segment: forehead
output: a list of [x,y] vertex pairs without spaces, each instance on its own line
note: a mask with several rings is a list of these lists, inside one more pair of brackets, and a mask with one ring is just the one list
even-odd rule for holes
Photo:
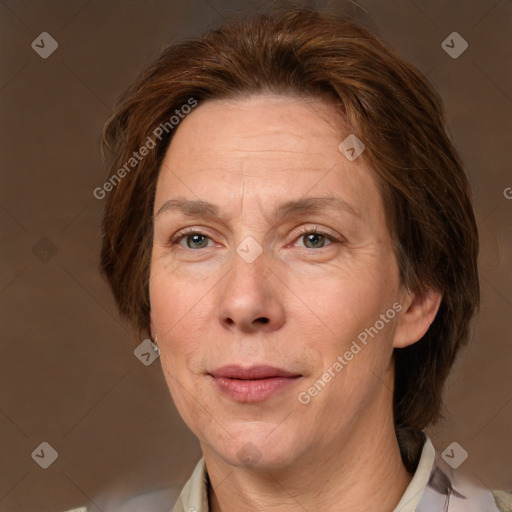
[[250,203],[251,196],[260,206],[269,202],[269,211],[286,200],[329,195],[336,195],[367,217],[370,208],[381,208],[379,195],[373,175],[361,157],[351,162],[339,150],[340,143],[349,135],[341,112],[333,102],[312,98],[285,97],[274,95],[260,95],[237,99],[208,101],[200,105],[180,123],[164,158],[158,182],[155,212],[172,196],[215,202],[225,209],[240,205],[244,199]]
[[264,158],[267,154],[269,159],[275,159],[281,154],[283,158],[302,153],[311,157],[325,155],[325,145],[334,143],[336,149],[344,132],[344,118],[334,102],[312,98],[292,97],[267,94],[268,95],[255,95],[233,99],[206,101],[197,108],[181,122],[170,145],[168,153],[174,153],[176,157],[186,150],[188,158],[201,155],[213,151],[220,156],[223,152],[228,153],[230,160],[239,153],[246,158],[251,151],[257,152],[259,158]]

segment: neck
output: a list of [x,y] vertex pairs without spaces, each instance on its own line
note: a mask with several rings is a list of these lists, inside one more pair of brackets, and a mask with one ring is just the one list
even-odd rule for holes
[[330,445],[325,453],[315,449],[291,465],[276,472],[263,472],[229,465],[212,451],[203,450],[210,481],[208,492],[211,512],[249,512],[262,511],[289,512],[309,510],[321,510],[325,512],[360,512],[371,510],[382,512],[393,512],[412,477],[403,464],[391,417],[375,415],[357,422],[352,431]]

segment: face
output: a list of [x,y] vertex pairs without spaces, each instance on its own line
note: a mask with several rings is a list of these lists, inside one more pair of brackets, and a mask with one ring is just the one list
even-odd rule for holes
[[350,162],[337,147],[350,134],[334,106],[322,100],[263,95],[239,99],[205,102],[182,120],[166,153],[157,184],[150,280],[151,330],[158,335],[162,366],[169,389],[182,418],[199,439],[204,452],[237,466],[249,463],[266,469],[294,465],[345,441],[359,429],[368,429],[391,412],[392,354],[401,301],[399,275],[377,185],[362,156]]

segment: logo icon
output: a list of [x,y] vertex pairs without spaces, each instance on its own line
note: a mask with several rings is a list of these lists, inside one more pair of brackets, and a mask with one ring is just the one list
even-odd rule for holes
[[457,469],[468,457],[468,453],[461,445],[456,442],[452,442],[441,454],[442,458],[454,469]]
[[32,252],[41,262],[46,263],[57,253],[57,249],[53,242],[47,238],[43,236],[32,248]]
[[251,263],[257,259],[261,254],[263,252],[263,248],[261,246],[252,236],[247,237],[237,246],[236,251],[247,263]]
[[134,355],[146,366],[151,365],[159,356],[160,352],[157,346],[149,339],[145,339],[136,347],[134,351]]
[[460,34],[456,32],[452,32],[441,44],[443,49],[451,58],[456,59],[468,48],[468,43]]
[[357,159],[365,150],[365,146],[363,142],[354,134],[350,134],[347,138],[345,138],[339,146],[339,149],[349,161],[353,161]]
[[258,448],[252,443],[248,442],[241,448],[237,454],[238,459],[246,466],[250,467],[256,464],[261,458],[262,454]]
[[32,42],[31,46],[40,56],[41,58],[46,59],[58,48],[58,43],[48,32],[43,32]]
[[50,444],[46,442],[42,442],[32,453],[31,455],[33,459],[38,465],[44,469],[47,469],[58,457],[58,453]]

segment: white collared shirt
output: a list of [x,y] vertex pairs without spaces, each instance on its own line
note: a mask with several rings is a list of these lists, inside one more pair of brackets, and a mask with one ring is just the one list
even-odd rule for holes
[[[456,476],[450,468],[437,456],[433,444],[427,435],[416,470],[413,477],[393,512],[448,512],[512,512],[512,495],[500,491],[492,492],[478,487],[462,478]],[[208,499],[208,480],[204,458],[201,458],[183,489],[174,507],[171,512],[209,512]],[[431,483],[432,477],[440,474],[446,480],[441,480],[446,486],[446,490]]]

